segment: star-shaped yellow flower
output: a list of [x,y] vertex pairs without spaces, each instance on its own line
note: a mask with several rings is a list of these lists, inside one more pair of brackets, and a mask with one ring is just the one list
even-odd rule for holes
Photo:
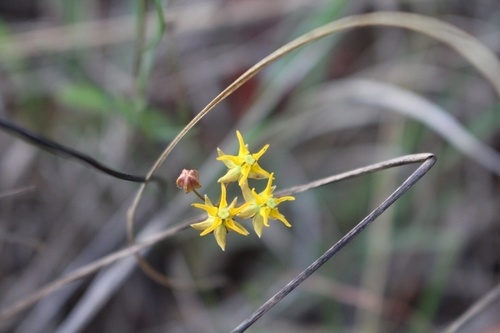
[[271,175],[259,166],[257,162],[260,157],[265,153],[269,146],[269,144],[265,145],[257,154],[250,154],[248,147],[244,142],[242,137],[239,131],[236,131],[239,143],[239,151],[238,156],[226,155],[219,148],[218,151],[219,157],[216,159],[223,162],[229,169],[227,173],[217,181],[222,183],[227,182],[239,181],[239,186],[246,182],[247,178],[253,178],[258,179],[267,178]]
[[195,229],[204,231],[199,236],[204,236],[212,232],[213,232],[217,242],[220,247],[225,251],[226,239],[226,235],[229,230],[233,231],[246,236],[250,233],[240,224],[232,219],[245,205],[235,208],[237,200],[236,197],[231,204],[227,207],[226,194],[226,187],[221,182],[221,193],[220,202],[218,207],[213,205],[209,198],[205,194],[205,204],[192,203],[192,206],[205,210],[209,217],[204,221],[190,225]]
[[286,196],[278,198],[274,198],[272,193],[275,188],[272,183],[274,173],[271,173],[267,185],[264,191],[259,194],[256,193],[255,189],[250,190],[246,182],[241,187],[246,204],[240,207],[241,209],[237,216],[244,219],[253,217],[253,223],[254,229],[258,236],[261,237],[263,228],[263,226],[269,227],[268,219],[278,219],[284,223],[288,227],[292,227],[286,219],[278,210],[277,206],[284,201],[292,201],[296,199],[292,196]]

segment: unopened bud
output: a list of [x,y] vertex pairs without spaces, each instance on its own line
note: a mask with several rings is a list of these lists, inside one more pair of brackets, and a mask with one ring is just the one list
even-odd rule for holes
[[177,187],[181,190],[181,188],[185,190],[185,194],[190,192],[194,189],[200,188],[201,187],[201,183],[199,181],[199,175],[197,170],[191,170],[183,169],[181,173],[176,182]]

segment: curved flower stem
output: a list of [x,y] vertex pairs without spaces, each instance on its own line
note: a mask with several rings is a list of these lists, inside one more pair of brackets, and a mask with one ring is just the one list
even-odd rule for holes
[[[436,157],[431,154],[419,154],[420,160],[415,155],[411,158],[414,162],[423,161],[425,162],[397,189],[380,205],[366,217],[348,233],[327,251],[265,303],[230,333],[239,333],[243,332],[291,292],[295,289],[304,281],[360,233],[372,222],[378,217],[401,196],[430,170],[436,161]],[[361,168],[351,172],[357,174],[373,172],[370,168]],[[400,165],[396,159],[391,161],[393,165]],[[380,167],[387,162],[379,163]],[[354,177],[352,176],[344,177],[344,179]]]

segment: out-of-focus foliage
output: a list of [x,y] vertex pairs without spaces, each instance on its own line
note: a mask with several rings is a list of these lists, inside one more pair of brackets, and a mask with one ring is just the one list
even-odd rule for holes
[[[215,159],[217,146],[227,154],[237,155],[234,129],[239,129],[251,147],[271,146],[259,163],[276,173],[277,186],[281,189],[405,154],[432,152],[439,158],[435,168],[356,239],[249,330],[253,332],[431,332],[440,331],[500,281],[499,178],[483,164],[463,154],[450,138],[436,133],[439,127],[454,139],[461,135],[444,121],[433,125],[432,110],[444,110],[459,126],[497,152],[500,146],[498,99],[488,82],[452,49],[414,32],[382,27],[357,29],[330,37],[293,52],[252,79],[204,118],[173,152],[157,174],[170,183],[163,199],[153,185],[146,191],[138,211],[135,231],[140,239],[195,216],[198,212],[189,205],[197,198],[175,189],[175,180],[183,168],[199,170],[201,193],[214,197],[221,191],[216,181],[225,170]],[[382,10],[402,11],[426,15],[460,27],[499,55],[500,5],[497,1],[352,1],[254,0],[205,1],[0,0],[0,116],[87,153],[106,164],[131,173],[144,174],[183,126],[240,74],[286,42],[314,28],[344,16]],[[11,332],[224,332],[235,326],[333,244],[389,195],[415,168],[410,166],[345,181],[296,195],[296,200],[282,207],[293,228],[276,225],[264,231],[262,238],[227,235],[227,250],[222,253],[211,237],[202,237],[194,230],[186,230],[148,249],[143,256],[156,269],[174,280],[170,289],[151,280],[138,268],[134,257],[113,264],[43,298],[37,304],[2,325]],[[0,131],[0,311],[64,275],[126,246],[126,212],[138,185],[116,180],[65,158],[61,159]],[[465,327],[462,332],[494,332],[499,325],[498,301]],[[410,117],[409,93],[429,105],[418,117]],[[382,93],[372,96],[359,88],[370,85]]]

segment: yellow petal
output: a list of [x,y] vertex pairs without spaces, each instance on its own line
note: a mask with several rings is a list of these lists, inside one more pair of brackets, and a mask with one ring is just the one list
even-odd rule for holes
[[244,198],[245,202],[250,202],[254,200],[253,196],[252,195],[252,191],[249,189],[248,182],[244,182],[240,187]]
[[242,225],[235,221],[231,219],[227,219],[225,222],[226,227],[230,230],[234,231],[245,236],[249,234],[249,233]]
[[269,144],[266,144],[258,153],[252,154],[252,157],[257,161],[267,150],[269,146]]
[[263,222],[265,226],[269,227],[268,221],[268,217],[271,210],[270,208],[265,206],[266,207],[261,207],[260,210],[259,214],[263,217]]
[[208,228],[213,225],[214,219],[213,217],[209,217],[207,220],[197,223],[191,224],[191,228],[192,227],[197,230],[204,230]]
[[280,204],[281,202],[288,201],[294,201],[295,199],[295,197],[291,196],[285,196],[283,197],[275,198],[275,200],[276,204]]
[[256,161],[251,167],[252,178],[257,179],[268,178],[270,177],[270,173],[260,167],[260,166]]
[[258,214],[254,216],[253,221],[253,226],[255,231],[259,238],[262,236],[263,227],[263,225],[264,227],[262,215]]
[[235,213],[232,212],[237,212],[239,211],[239,207],[237,208],[235,208],[237,203],[237,197],[235,197],[231,203],[228,208],[230,212],[230,214],[233,216],[237,214]]
[[[234,167],[236,166],[233,161],[232,159],[224,158],[221,159],[217,158],[217,160],[219,160],[223,162],[229,169]],[[219,157],[226,156],[221,149],[217,148],[218,153]]]
[[216,215],[218,210],[217,207],[206,205],[205,204],[193,203],[192,206],[205,210],[209,215],[214,216]]
[[244,219],[250,218],[252,217],[259,212],[259,206],[253,201],[251,201],[239,207],[239,211],[236,213],[239,218]]
[[222,224],[222,222],[221,218],[217,217],[213,219],[215,220],[214,221],[212,225],[201,233],[200,236],[203,236],[208,234],[213,231]]
[[226,241],[226,237],[227,231],[226,227],[222,225],[215,229],[214,235],[218,244],[221,248],[224,252],[225,251]]
[[207,195],[204,196],[205,200],[205,204],[210,207],[214,207],[213,203],[211,201],[208,197]]
[[247,147],[244,142],[242,137],[239,131],[237,129],[236,133],[238,138],[239,144],[239,152],[238,156],[244,156],[250,154]]
[[266,197],[271,197],[272,195],[272,182],[274,178],[274,173],[271,173],[268,180],[267,185],[264,191],[263,192]]
[[226,194],[226,188],[224,184],[222,182],[221,185],[221,194],[219,206],[219,210],[221,208],[225,208],[227,207]]
[[252,189],[252,196],[253,196],[255,201],[258,206],[261,206],[265,204],[267,200],[267,199],[263,194],[259,195],[256,193],[255,189]]
[[241,175],[241,167],[237,166],[233,168],[228,170],[228,172],[222,177],[218,179],[219,184],[220,183],[223,183],[234,182],[238,180]]
[[291,225],[290,224],[282,214],[280,214],[277,208],[274,209],[270,211],[269,216],[273,219],[278,219],[284,223],[287,227],[291,227]]
[[220,161],[222,161],[227,165],[224,161],[228,161],[232,163],[233,167],[236,166],[240,166],[245,162],[243,157],[229,155],[226,155],[215,158]]
[[250,170],[252,166],[247,164],[244,164],[241,169],[241,176],[239,182],[239,186],[240,186],[245,182],[247,181],[248,175]]

